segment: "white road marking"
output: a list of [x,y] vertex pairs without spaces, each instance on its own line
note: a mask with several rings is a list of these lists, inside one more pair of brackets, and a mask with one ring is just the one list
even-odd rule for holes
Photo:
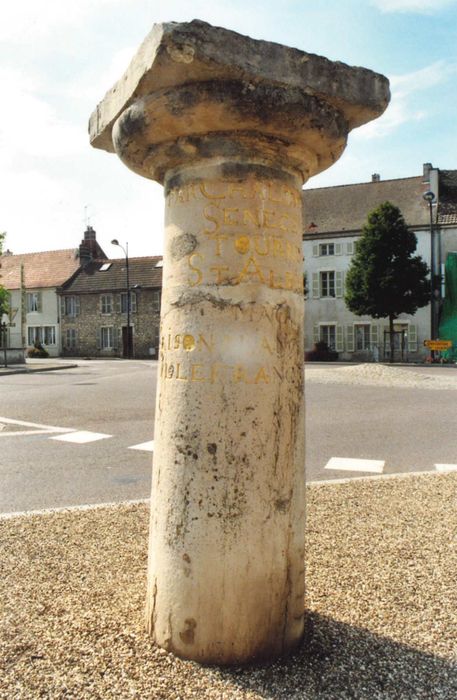
[[379,474],[383,472],[385,461],[381,460],[374,460],[350,458],[344,458],[332,457],[325,466],[325,469],[351,471],[377,473]]
[[435,464],[435,467],[438,472],[448,472],[457,471],[457,464]]
[[146,442],[132,446],[129,446],[128,449],[142,450],[147,451],[153,452],[154,450],[154,441],[152,440],[153,441]]
[[112,435],[88,431],[77,431],[62,435],[54,436],[49,439],[55,440],[82,444],[97,441],[103,439],[112,437]]
[[[53,426],[26,421],[23,421],[15,419],[11,419],[4,417],[0,417],[0,423],[12,425],[17,425],[21,426],[34,428],[38,429],[43,432],[62,432],[67,433],[75,429],[69,428],[65,428]],[[2,435],[2,431],[0,431],[0,436]],[[23,431],[24,433],[27,431]]]

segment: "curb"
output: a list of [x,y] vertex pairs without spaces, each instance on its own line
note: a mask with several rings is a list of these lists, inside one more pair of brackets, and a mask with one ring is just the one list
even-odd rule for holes
[[43,366],[18,368],[0,368],[0,377],[15,374],[21,374],[41,372],[57,371],[59,370],[76,368],[79,366],[76,364],[70,364],[66,365],[59,365]]

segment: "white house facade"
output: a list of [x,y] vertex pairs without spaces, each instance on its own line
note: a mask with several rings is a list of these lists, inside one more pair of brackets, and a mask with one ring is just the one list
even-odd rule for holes
[[[457,171],[441,171],[428,163],[423,166],[423,176],[383,181],[375,174],[371,182],[303,191],[304,233],[303,249],[308,290],[305,319],[305,350],[312,350],[317,341],[322,340],[339,353],[339,359],[359,361],[376,361],[390,358],[390,345],[388,319],[375,319],[368,316],[357,316],[348,310],[344,302],[345,278],[358,240],[369,213],[383,202],[388,201],[399,207],[408,225],[415,233],[418,241],[416,253],[422,257],[430,268],[432,261],[431,237],[434,243],[433,259],[436,275],[442,275],[447,255],[457,252]],[[430,353],[423,343],[432,337],[431,305],[417,311],[414,316],[403,314],[397,319],[394,326],[397,357],[407,361],[423,361]],[[438,337],[439,319],[446,292],[443,284],[437,295],[435,306],[435,337]],[[432,191],[436,197],[432,207],[432,227],[430,223],[430,208],[422,195],[427,191]]]

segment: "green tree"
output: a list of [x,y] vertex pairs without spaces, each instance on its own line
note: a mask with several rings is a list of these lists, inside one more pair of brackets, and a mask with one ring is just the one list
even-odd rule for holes
[[[8,313],[9,307],[9,294],[7,290],[0,284],[0,323],[3,313]],[[3,243],[6,233],[4,232],[0,232],[0,258],[2,254]],[[0,262],[0,269],[1,267],[1,260]],[[0,273],[0,280],[1,278],[1,271]]]
[[417,239],[414,233],[409,230],[399,208],[386,201],[370,213],[359,240],[356,244],[355,253],[346,277],[345,303],[349,310],[358,315],[369,315],[375,318],[388,318],[390,335],[390,360],[394,362],[394,320],[402,313],[414,314],[417,310],[430,302],[431,290],[428,267],[420,256],[414,255],[417,245]]

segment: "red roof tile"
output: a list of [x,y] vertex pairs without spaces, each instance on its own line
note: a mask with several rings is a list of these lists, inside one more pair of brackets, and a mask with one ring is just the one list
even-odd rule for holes
[[9,290],[19,289],[21,282],[21,265],[24,265],[25,287],[29,289],[50,288],[63,284],[78,268],[80,264],[77,249],[60,250],[21,254],[8,254],[0,257],[0,284]]

